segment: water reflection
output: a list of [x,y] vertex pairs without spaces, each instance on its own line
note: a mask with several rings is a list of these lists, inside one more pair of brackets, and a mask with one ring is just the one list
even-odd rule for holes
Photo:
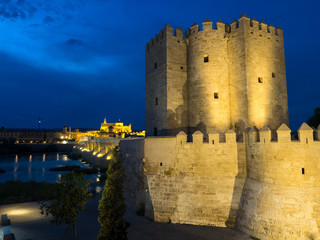
[[[60,171],[56,172],[54,171],[50,171],[50,168],[55,168],[55,167],[75,165],[84,167],[86,166],[77,160],[73,160],[69,159],[67,154],[47,153],[36,153],[31,155],[14,155],[0,156],[0,169],[4,169],[6,171],[0,175],[0,182],[4,182],[12,180],[15,181],[35,181],[39,182],[44,181],[53,183],[58,181],[62,175],[68,172]],[[92,178],[96,181],[97,175],[86,176],[87,179]]]
[[17,174],[19,166],[18,168],[18,156],[17,154],[15,158],[14,171],[14,180],[17,180],[18,174]]

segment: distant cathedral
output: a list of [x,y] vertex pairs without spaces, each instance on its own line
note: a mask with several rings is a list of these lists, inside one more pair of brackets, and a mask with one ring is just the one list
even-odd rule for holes
[[106,118],[104,118],[104,122],[102,124],[101,122],[100,132],[104,133],[115,134],[128,134],[132,132],[131,128],[131,124],[128,126],[124,126],[120,119],[115,123],[107,123]]
[[284,50],[283,35],[282,29],[250,18],[243,14],[238,21],[234,20],[230,25],[223,23],[220,19],[213,30],[213,22],[207,19],[202,23],[202,30],[196,22],[186,31],[184,37],[182,28],[177,28],[173,33],[173,29],[169,24],[147,44],[145,49],[146,63],[146,96],[145,100],[146,118],[146,135],[174,135],[182,130],[189,133],[199,130],[205,134],[213,130],[224,131],[231,129],[239,133],[243,132],[245,128],[254,126],[261,128],[267,124],[273,131],[283,123],[289,124]]

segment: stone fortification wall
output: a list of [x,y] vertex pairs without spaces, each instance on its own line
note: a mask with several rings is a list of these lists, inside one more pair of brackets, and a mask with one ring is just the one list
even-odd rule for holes
[[210,132],[214,128],[222,132],[226,131],[230,126],[230,103],[229,80],[228,57],[228,51],[225,27],[225,24],[220,21],[216,23],[216,29],[213,29],[211,20],[207,19],[202,23],[203,27],[201,31],[199,25],[194,23],[186,35],[188,39],[188,96],[191,101],[189,101],[189,120],[190,132],[192,133],[197,129],[205,133]]
[[186,130],[188,126],[188,117],[187,78],[187,43],[183,36],[183,29],[177,28],[173,34],[173,29],[170,25],[166,25],[164,29],[158,34],[146,45],[145,54],[146,58],[145,105],[146,131],[146,135],[174,135],[182,130]]
[[141,203],[145,203],[145,194],[144,179],[143,164],[144,154],[145,138],[137,138],[135,139],[122,139],[119,143],[119,145],[121,156],[122,165],[124,169],[126,177],[124,185],[124,198],[125,196],[127,206],[128,206],[134,209],[139,209]]
[[148,216],[156,221],[166,222],[196,224],[199,225],[232,226],[234,222],[236,210],[238,206],[244,181],[245,171],[245,162],[239,162],[238,154],[244,154],[243,143],[236,143],[236,137],[234,132],[227,132],[225,138],[225,142],[220,142],[218,133],[209,134],[209,142],[203,142],[203,134],[197,131],[193,135],[193,142],[187,142],[187,135],[181,132],[175,137],[168,137],[146,138],[145,146],[144,173],[146,177],[145,182],[145,186],[147,190],[147,200],[146,208]]
[[313,130],[307,125],[303,124],[298,131],[299,135],[299,140],[291,140],[290,130],[284,123],[277,131],[277,140],[271,140],[271,133],[270,129],[266,127],[262,128],[259,132],[254,128],[248,133],[247,154],[247,177],[242,195],[236,222],[237,228],[253,236],[263,239],[315,239],[315,237],[320,237],[319,231],[320,227],[320,143],[319,138],[314,138]]
[[235,226],[240,230],[260,239],[309,239],[313,237],[319,237],[320,219],[320,127],[315,131],[305,124],[300,127],[297,140],[291,140],[290,130],[284,123],[277,131],[274,139],[271,138],[271,130],[266,126],[259,131],[254,127],[245,134],[244,141],[236,141],[236,134],[231,130],[222,135],[217,132],[209,132],[206,142],[202,133],[198,131],[192,135],[192,142],[187,142],[187,135],[181,131],[176,137],[149,137],[145,139],[131,140],[123,140],[119,143],[127,176],[126,187],[126,196],[131,205],[137,208],[144,201],[146,209],[146,216],[156,221],[202,225],[227,226]]
[[181,27],[174,30],[169,24],[146,45],[146,136],[165,135],[176,135],[181,129],[191,134],[197,130],[207,133],[215,129],[222,132],[232,129],[239,133],[244,131],[246,127],[256,126],[260,128],[268,124],[272,130],[277,129],[283,122],[288,124],[288,110],[283,35],[283,31],[278,27],[260,22],[243,14],[238,20],[234,20],[231,24],[224,24],[220,19],[213,28],[211,20],[207,19],[202,23],[202,29],[196,22],[187,30],[184,38]]
[[[145,108],[146,130],[146,134],[150,135],[154,135],[154,127],[161,133],[161,131],[165,133],[167,126],[167,80],[166,82],[167,75],[166,71],[167,65],[166,38],[167,33],[165,29],[153,38],[146,46],[145,51],[145,60],[146,58],[145,69],[146,78],[145,85]],[[156,120],[157,124],[153,124]]]
[[[248,88],[247,92],[248,104],[248,122],[251,126],[255,126],[260,129],[266,124],[273,130],[279,128],[282,123],[289,124],[288,115],[287,92],[286,82],[285,61],[284,50],[283,31],[280,27],[275,28],[272,24],[268,25],[263,21],[259,22],[254,18],[250,20],[246,15],[239,20],[239,28],[242,29],[244,47],[246,51],[245,56],[246,64],[245,68]],[[232,35],[232,30],[230,34]]]
[[245,57],[246,53],[246,49],[244,43],[244,28],[242,24],[242,17],[239,21],[235,20],[231,23],[231,26],[226,28],[227,32],[229,32],[228,37],[228,60],[230,92],[230,102],[231,120],[232,126],[236,131],[237,133],[244,132],[245,128],[248,123],[248,101],[247,86],[246,65],[246,61]]

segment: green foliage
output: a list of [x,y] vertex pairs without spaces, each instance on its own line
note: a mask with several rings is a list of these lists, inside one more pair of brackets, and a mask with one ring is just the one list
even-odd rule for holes
[[315,109],[314,112],[313,116],[308,119],[307,124],[312,127],[317,128],[319,126],[320,122],[320,107],[319,107]]
[[30,182],[12,181],[8,181],[4,183],[0,183],[0,204],[6,204],[23,202],[32,201],[40,201],[53,199],[55,196],[56,184],[42,182],[28,181]]
[[74,235],[74,239],[77,239],[76,234],[76,223],[79,213],[85,209],[86,204],[91,197],[91,192],[90,194],[88,190],[89,182],[84,180],[84,174],[78,174],[73,171],[63,175],[57,185],[56,192],[56,197],[49,203],[42,203],[40,206],[41,214],[45,214],[46,217],[50,215],[53,217],[52,223],[58,225],[67,224],[67,230],[73,230]]
[[119,149],[115,148],[113,151],[113,158],[110,162],[107,172],[107,177],[103,193],[98,208],[100,212],[100,215],[98,219],[101,225],[101,228],[98,236],[98,240],[104,240],[108,239],[117,240],[127,240],[126,231],[127,227],[128,229],[129,224],[123,217],[126,208],[122,192],[122,187],[125,175],[121,163],[119,155]]

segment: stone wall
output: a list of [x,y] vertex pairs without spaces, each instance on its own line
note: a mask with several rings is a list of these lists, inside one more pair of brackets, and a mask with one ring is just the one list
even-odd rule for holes
[[166,34],[167,34],[165,30],[163,30],[153,39],[146,45],[145,54],[146,63],[145,64],[146,68],[145,69],[146,78],[145,85],[145,109],[146,135],[154,135],[154,131],[156,127],[160,135],[166,134],[167,124],[167,73],[166,71],[167,67]]
[[166,25],[166,27],[147,44],[145,52],[146,58],[146,79],[145,86],[146,94],[145,101],[146,135],[174,135],[182,130],[186,130],[188,126],[188,117],[187,78],[187,46],[186,39],[184,39],[182,29],[178,28],[173,35],[173,29],[170,25]]
[[106,168],[108,167],[108,163],[111,158],[112,150],[115,147],[119,144],[120,138],[115,138],[93,137],[88,137],[87,141],[83,141],[79,142],[78,148],[79,154],[81,151],[81,154],[84,160],[88,162],[95,167],[102,168]]
[[[256,126],[260,128],[268,124],[272,130],[276,130],[282,123],[289,124],[283,36],[283,31],[279,28],[249,18],[243,14],[238,21],[234,20],[230,26],[219,20],[213,28],[211,20],[207,19],[202,23],[202,29],[196,22],[187,30],[184,38],[181,27],[174,30],[169,24],[146,45],[146,136],[154,136],[156,127],[158,135],[175,135],[181,130],[191,133],[199,130],[205,134],[213,130],[224,131],[232,129],[239,133],[244,131],[246,127]],[[154,104],[157,97],[159,104]]]
[[262,239],[310,239],[309,236],[319,236],[320,222],[320,143],[319,139],[314,140],[313,135],[313,131],[308,125],[304,124],[299,128],[299,140],[291,140],[290,129],[284,124],[277,131],[278,141],[271,141],[271,131],[266,126],[259,132],[254,130],[250,131],[247,146],[247,177],[242,195],[241,202],[237,218],[237,228],[249,234]]
[[[187,142],[187,135],[181,131],[176,137],[149,137],[145,139],[131,140],[123,140],[119,143],[127,176],[126,187],[126,196],[131,205],[137,208],[144,201],[146,208],[146,216],[160,222],[184,223],[188,224],[222,226],[234,226],[241,231],[260,239],[310,239],[320,237],[320,144],[319,137],[314,138],[314,130],[304,123],[298,131],[299,140],[291,140],[290,129],[284,124],[279,127],[275,140],[271,138],[271,130],[266,126],[259,131],[254,127],[246,133],[243,141],[236,141],[236,133],[230,130],[223,134],[211,132],[206,139],[201,132],[197,131],[192,136],[192,142]],[[316,131],[320,137],[320,126]]]
[[144,179],[143,166],[144,152],[145,138],[137,138],[135,139],[123,139],[119,142],[119,146],[121,155],[122,165],[125,171],[126,177],[124,187],[124,194],[126,201],[126,205],[134,209],[138,209],[141,204],[145,202],[145,194]]
[[209,19],[203,22],[203,30],[199,32],[200,26],[195,23],[190,29],[190,34],[187,36],[189,41],[188,48],[188,86],[189,108],[189,125],[192,133],[197,129],[204,133],[210,132],[214,129],[223,132],[230,128],[230,103],[229,80],[228,57],[228,51],[225,28],[225,24],[221,22],[217,22],[217,29],[212,29],[212,23]]
[[156,221],[166,222],[196,224],[199,225],[232,226],[234,222],[236,210],[238,206],[244,181],[245,163],[239,163],[237,144],[243,148],[243,143],[236,143],[235,132],[226,133],[226,142],[219,142],[219,134],[209,134],[209,142],[203,142],[203,134],[196,131],[193,135],[193,142],[187,142],[187,136],[181,132],[176,137],[146,138],[145,147],[145,158],[144,173],[146,177],[145,185],[149,195],[147,205],[146,204],[148,216]]

